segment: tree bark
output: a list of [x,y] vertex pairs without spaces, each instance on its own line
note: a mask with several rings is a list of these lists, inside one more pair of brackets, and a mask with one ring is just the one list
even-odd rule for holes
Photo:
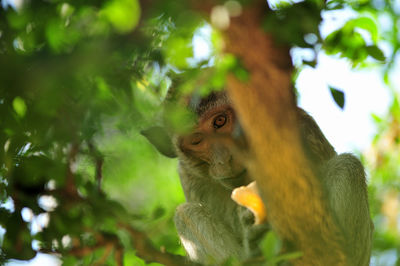
[[251,6],[244,6],[242,14],[238,17],[231,18],[229,28],[224,31],[226,51],[233,54],[240,59],[243,65],[250,74],[250,79],[246,82],[239,81],[233,74],[229,76],[227,89],[230,95],[239,118],[249,139],[249,143],[253,156],[250,161],[250,173],[256,180],[266,207],[269,221],[281,238],[293,244],[295,248],[303,253],[302,257],[293,261],[293,265],[347,265],[344,247],[344,240],[328,209],[322,193],[321,184],[313,172],[302,148],[296,117],[296,104],[291,82],[291,61],[288,47],[278,46],[273,42],[273,37],[262,30],[261,25],[262,18],[269,12],[265,1],[253,1]]

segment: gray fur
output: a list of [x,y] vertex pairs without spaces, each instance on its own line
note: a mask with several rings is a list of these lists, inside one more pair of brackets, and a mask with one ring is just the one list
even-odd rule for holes
[[345,237],[347,246],[348,256],[352,265],[369,265],[371,252],[372,234],[374,227],[370,217],[367,192],[364,169],[361,163],[357,158],[350,154],[345,153],[334,157],[325,163],[322,169],[323,175],[321,175],[323,185],[335,218]]
[[[228,176],[239,171],[242,166],[232,158],[232,152],[222,143],[210,147],[211,160],[207,162],[203,161],[194,154],[182,148],[180,136],[172,136],[172,142],[179,160],[179,173],[183,190],[187,201],[176,209],[175,222],[178,233],[190,259],[199,263],[211,265],[220,264],[230,257],[235,257],[242,261],[261,255],[258,244],[264,233],[269,229],[267,224],[259,226],[254,226],[252,216],[247,209],[239,206],[231,200],[232,188],[246,184],[248,180],[237,178],[237,182],[227,184],[221,181],[220,176]],[[299,108],[298,113],[299,124],[304,150],[322,184],[330,208],[337,223],[346,239],[348,254],[352,265],[365,266],[369,264],[371,249],[373,226],[370,218],[364,169],[360,161],[351,154],[345,154],[337,155],[334,149],[325,137],[312,117]],[[230,105],[229,100],[224,92],[219,92],[202,99],[187,103],[189,107],[201,117],[203,113],[222,105]],[[246,142],[241,129],[235,129],[232,138],[242,146]]]

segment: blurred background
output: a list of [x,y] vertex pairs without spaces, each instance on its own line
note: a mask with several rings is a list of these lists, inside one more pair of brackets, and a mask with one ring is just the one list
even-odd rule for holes
[[[217,2],[208,17],[188,7],[186,1],[90,0],[86,1],[2,0],[0,10],[0,239],[1,246],[0,265],[121,265],[147,265],[136,252],[127,225],[149,236],[155,249],[183,255],[172,219],[175,207],[184,201],[176,169],[178,161],[163,157],[141,136],[140,131],[154,125],[162,125],[163,118],[161,105],[167,91],[179,79],[179,88],[187,91],[194,88],[206,91],[224,88],[226,73],[245,74],[233,56],[222,54],[223,40],[220,30],[229,25],[229,18],[238,15],[245,6],[242,1]],[[318,1],[275,1],[267,1],[275,15],[265,19],[263,26],[265,30],[276,34],[279,41],[290,44],[292,57],[296,70],[293,78],[299,104],[314,117],[329,140],[339,152],[352,152],[362,159],[367,171],[371,213],[375,226],[373,253],[371,265],[400,265],[400,88],[399,50],[400,46],[400,1],[394,0]],[[175,109],[167,118],[173,124],[179,124],[185,114]]]

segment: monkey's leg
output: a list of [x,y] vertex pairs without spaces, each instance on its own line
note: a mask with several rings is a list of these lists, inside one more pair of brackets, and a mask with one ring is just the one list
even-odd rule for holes
[[351,259],[351,265],[369,265],[373,227],[369,212],[367,191],[364,168],[359,160],[351,154],[341,154],[328,161],[324,167],[323,171],[324,175],[323,184],[328,196],[328,200],[336,219],[344,235],[349,253],[348,254]]
[[186,203],[179,206],[176,211],[175,218],[175,224],[181,241],[190,259],[203,264],[219,264],[231,257],[242,258],[242,249],[239,243],[240,241],[237,236],[228,230],[227,226],[215,217],[213,217],[200,203]]

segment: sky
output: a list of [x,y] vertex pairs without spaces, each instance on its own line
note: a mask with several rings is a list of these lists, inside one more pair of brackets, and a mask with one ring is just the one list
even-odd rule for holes
[[[299,100],[298,104],[313,116],[328,139],[339,153],[346,152],[362,152],[369,148],[372,139],[377,130],[370,115],[375,114],[381,116],[385,114],[391,101],[391,97],[388,89],[383,82],[381,74],[377,68],[371,69],[352,69],[351,64],[345,59],[341,59],[320,53],[318,57],[318,66],[314,69],[308,67],[304,68],[297,79],[296,86],[299,92]],[[341,10],[339,11],[332,11],[323,13],[323,22],[320,28],[321,36],[325,37],[330,33],[344,24],[347,20],[356,16],[356,14],[350,10]],[[342,111],[333,100],[329,90],[328,85],[338,88],[344,91],[345,95],[345,106]],[[399,66],[397,63],[392,76],[400,76]],[[294,57],[299,57],[305,52],[300,49],[294,53]],[[399,87],[399,80],[394,80],[393,87]]]
[[[297,81],[296,86],[299,92],[299,99],[298,104],[310,114],[313,116],[328,139],[339,153],[348,152],[360,152],[365,151],[369,147],[376,130],[371,114],[383,115],[387,112],[391,99],[388,89],[384,87],[381,75],[373,70],[361,70],[363,71],[352,70],[350,64],[344,60],[340,60],[329,57],[324,54],[320,54],[318,58],[318,66],[314,69],[307,67],[300,74]],[[328,85],[342,89],[345,94],[345,105],[343,110],[338,107],[331,96]]]
[[[361,152],[368,149],[376,129],[370,114],[384,115],[387,111],[391,100],[389,91],[383,83],[381,75],[376,69],[355,70],[351,68],[351,64],[345,60],[333,57],[320,53],[318,57],[318,64],[315,69],[306,66],[299,75],[296,84],[299,93],[298,104],[314,117],[328,139],[339,153],[346,152]],[[324,21],[320,28],[323,37],[342,25],[350,18],[356,16],[350,10],[328,12],[323,15]],[[202,60],[210,55],[210,27],[204,27],[198,31],[197,35],[193,38],[194,53],[196,60]],[[7,266],[27,265],[32,266],[50,266],[61,265],[59,261],[52,256],[41,254],[29,262],[10,261]],[[333,100],[327,85],[342,89],[345,94],[346,100],[344,110],[340,109]],[[393,75],[398,78],[393,80],[393,87],[400,88],[400,66],[396,64]],[[300,49],[294,49],[291,54],[295,61],[302,57],[307,55],[309,51]]]

